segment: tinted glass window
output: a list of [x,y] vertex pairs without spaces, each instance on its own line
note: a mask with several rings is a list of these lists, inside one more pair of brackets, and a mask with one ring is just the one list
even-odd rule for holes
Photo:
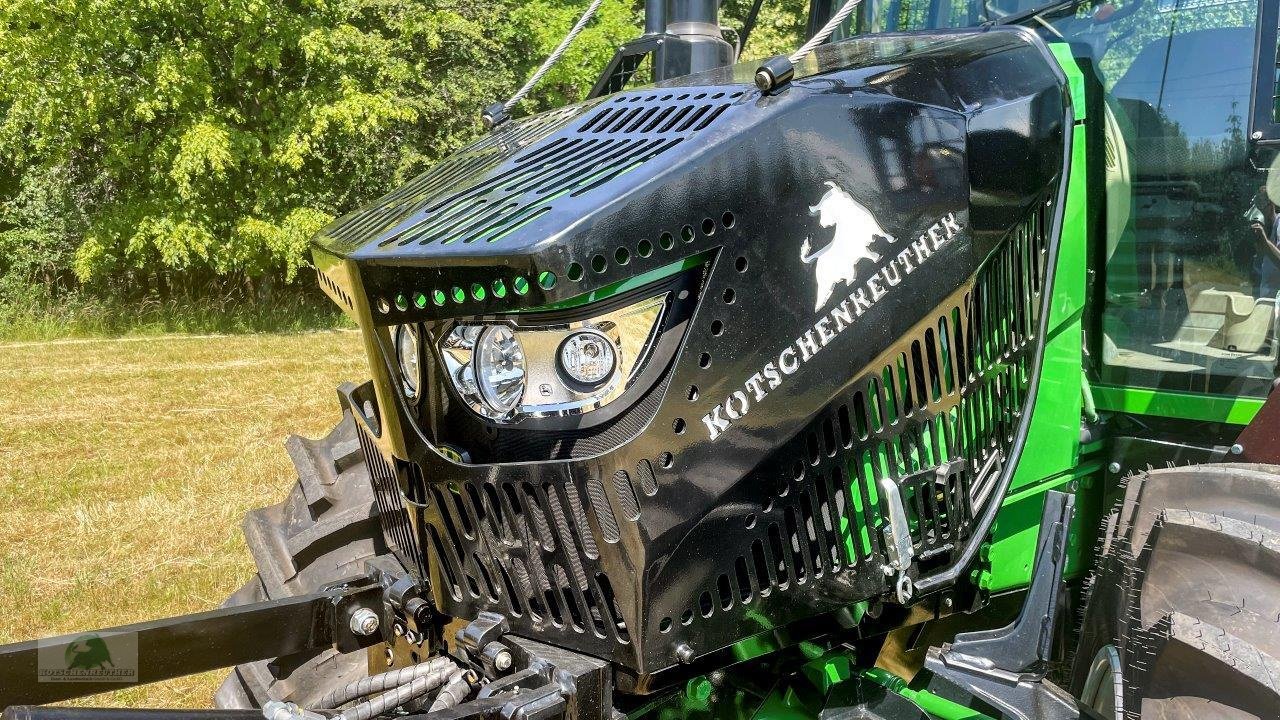
[[[1089,58],[1105,91],[1104,123],[1106,142],[1090,154],[1106,168],[1105,298],[1102,322],[1102,380],[1113,383],[1204,392],[1265,395],[1277,365],[1277,295],[1280,291],[1280,180],[1251,165],[1247,137],[1257,2],[1212,2],[1204,0],[1138,0],[1125,3],[1083,4],[1024,22],[1050,41],[1071,41],[1074,52]],[[907,30],[974,25],[1017,15],[1040,3],[1011,0],[976,2],[865,0],[865,6],[848,29],[857,32]]]

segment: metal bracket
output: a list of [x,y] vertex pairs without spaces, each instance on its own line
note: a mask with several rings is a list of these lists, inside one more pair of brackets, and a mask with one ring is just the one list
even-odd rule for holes
[[909,523],[902,500],[900,488],[893,479],[886,477],[880,479],[880,493],[885,499],[889,523],[884,529],[886,535],[889,563],[885,569],[886,575],[896,575],[895,590],[898,602],[905,605],[911,598],[913,591],[912,580],[908,573],[914,558],[914,546],[910,531]]
[[924,666],[940,678],[960,686],[1011,717],[1027,720],[1055,720],[1081,717],[1081,711],[1075,700],[1062,689],[1045,679],[1045,666],[1050,656],[1059,607],[1059,598],[1065,564],[1069,527],[1074,511],[1074,496],[1056,491],[1047,491],[1040,529],[1032,583],[1018,618],[1005,628],[959,634],[952,643],[929,649]]

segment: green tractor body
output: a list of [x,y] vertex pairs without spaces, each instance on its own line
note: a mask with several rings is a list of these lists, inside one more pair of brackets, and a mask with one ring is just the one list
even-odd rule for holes
[[[649,1],[645,36],[620,49],[585,102],[522,118],[510,102],[484,111],[489,133],[402,188],[338,220],[314,241],[320,287],[360,324],[372,379],[339,388],[344,420],[327,439],[291,443],[301,482],[285,503],[250,514],[245,526],[260,572],[222,612],[247,619],[304,600],[318,616],[312,637],[233,657],[238,664],[216,698],[222,708],[266,708],[268,718],[319,718],[313,711],[346,708],[343,720],[406,712],[423,720],[478,718],[1280,718],[1280,470],[1273,390],[1280,348],[1280,208],[1277,1],[1136,0],[1115,4],[865,0],[850,13],[826,0],[811,3],[810,33],[841,16],[830,41],[801,56],[735,64],[712,0]],[[0,680],[16,676],[21,647],[0,648]]]
[[[941,679],[925,650],[1013,618],[1044,560],[1046,492],[1075,496],[1057,566],[1066,587],[1052,655],[1036,666],[1102,714],[1168,712],[1150,693],[1164,680],[1090,662],[1111,652],[1123,663],[1155,666],[1178,631],[1097,620],[1132,613],[1148,541],[1118,528],[1114,507],[1165,518],[1167,507],[1136,509],[1135,487],[1164,480],[1152,468],[1269,458],[1274,450],[1237,442],[1273,387],[1279,350],[1275,183],[1269,176],[1274,38],[1269,4],[1138,1],[1121,6],[864,2],[814,54],[795,65],[749,62],[628,89],[646,61],[656,79],[698,69],[670,29],[621,49],[587,103],[497,125],[488,136],[405,188],[337,222],[317,239],[321,285],[362,324],[375,380],[345,394],[371,462],[389,548],[433,587],[435,605],[458,624],[496,612],[513,632],[612,662],[615,706],[632,717],[841,717],[833,708],[875,708],[886,717],[960,718],[1007,714],[1000,701]],[[598,339],[609,363],[598,392],[570,377],[577,351]],[[1086,605],[1098,581],[1127,588],[1109,609]],[[1239,690],[1242,718],[1280,696],[1271,690]],[[1263,476],[1269,468],[1222,465],[1213,472]],[[815,2],[812,29],[838,10]],[[1132,633],[1154,637],[1135,649]]]

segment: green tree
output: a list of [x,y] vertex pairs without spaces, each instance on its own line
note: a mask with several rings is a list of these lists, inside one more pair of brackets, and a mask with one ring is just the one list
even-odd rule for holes
[[[586,7],[587,0],[8,0],[0,5],[0,298],[33,283],[51,287],[84,286],[95,292],[130,295],[260,288],[278,280],[291,281],[306,262],[306,241],[322,225],[412,177],[480,132],[479,110],[510,95],[543,60]],[[593,23],[517,112],[526,113],[582,99],[618,45],[639,33],[642,0],[606,0]],[[793,48],[803,31],[803,0],[768,0],[745,54],[758,57]],[[724,24],[739,27],[751,1],[727,0]]]
[[73,273],[87,284],[181,289],[218,277],[249,283],[260,277],[292,278],[302,262],[308,237],[330,219],[415,173],[478,131],[478,108],[514,85],[523,65],[508,8],[498,2],[455,3],[418,0],[224,0],[8,0],[0,8],[0,157],[8,175],[1,178],[3,243],[64,248],[53,260],[66,272],[66,247],[74,250]]

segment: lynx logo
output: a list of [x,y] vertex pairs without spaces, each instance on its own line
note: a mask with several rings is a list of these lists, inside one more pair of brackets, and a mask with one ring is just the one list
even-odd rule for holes
[[[800,256],[802,262],[814,265],[817,284],[816,311],[822,311],[830,302],[838,285],[844,285],[851,290],[773,358],[702,418],[711,440],[716,439],[817,354],[909,275],[960,234],[962,229],[954,213],[946,214],[884,263],[884,257],[870,249],[871,242],[882,238],[891,243],[895,241],[865,208],[833,183],[828,182],[829,189],[810,211],[823,227],[836,227],[832,243],[811,254],[808,238],[804,241]],[[859,282],[855,274],[855,264],[864,259],[879,264],[871,275]]]
[[826,246],[811,254],[809,237],[803,241],[800,256],[802,262],[814,265],[817,288],[815,311],[820,311],[827,303],[838,284],[852,285],[856,280],[856,263],[865,259],[874,263],[881,261],[881,256],[870,248],[874,239],[882,238],[893,244],[895,238],[883,230],[870,212],[834,183],[827,180],[828,190],[816,205],[809,207],[810,215],[817,216],[821,227],[835,227],[833,239]]

